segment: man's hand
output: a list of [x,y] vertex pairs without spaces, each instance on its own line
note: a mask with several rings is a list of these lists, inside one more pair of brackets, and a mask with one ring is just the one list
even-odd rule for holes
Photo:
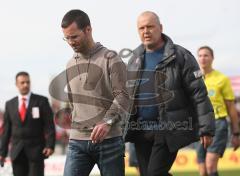
[[213,137],[211,136],[202,136],[201,138],[200,136],[200,141],[204,148],[205,149],[209,146],[210,146],[213,140]]
[[0,164],[2,168],[4,166],[5,158],[1,156],[0,157]]
[[104,121],[103,123],[96,125],[93,130],[91,134],[91,137],[90,137],[93,143],[98,143],[99,141],[99,143],[103,141],[109,132],[111,128],[111,126],[107,124]]
[[233,148],[234,151],[236,151],[240,145],[240,143],[239,136],[234,136],[233,134],[231,141]]
[[53,154],[53,149],[49,148],[44,148],[42,153],[46,156],[44,157],[48,157]]

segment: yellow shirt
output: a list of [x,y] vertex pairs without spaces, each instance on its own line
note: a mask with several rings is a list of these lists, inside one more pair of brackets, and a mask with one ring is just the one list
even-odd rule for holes
[[231,85],[230,81],[225,75],[218,71],[214,70],[213,71],[209,73],[204,76],[204,81],[206,85],[208,91],[208,95],[210,99],[213,106],[215,115],[215,119],[219,119],[220,118],[225,117],[228,115],[226,106],[224,100],[233,100],[235,99],[233,91]]

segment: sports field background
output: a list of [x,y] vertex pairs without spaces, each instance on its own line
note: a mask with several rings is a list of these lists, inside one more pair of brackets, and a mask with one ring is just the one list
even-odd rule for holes
[[[191,149],[184,149],[179,151],[176,159],[172,168],[171,173],[175,176],[198,176],[198,167],[196,158],[196,154],[195,150]],[[240,176],[240,152],[239,148],[238,150],[234,152],[232,148],[228,148],[225,152],[223,158],[220,159],[219,164],[219,175],[222,176]],[[126,162],[126,176],[137,176],[137,174],[136,169],[132,167],[128,167],[128,162]],[[126,161],[128,161],[128,156],[126,153]]]
[[[171,173],[175,176],[198,176],[197,168],[198,170],[198,168],[196,160],[196,154],[195,150],[191,149],[183,149],[178,152],[178,153],[177,157],[172,168]],[[224,154],[224,158],[220,159],[219,166],[219,175],[222,176],[240,176],[240,149],[234,152],[232,148],[228,148]],[[66,157],[66,155],[54,155],[45,161],[45,176],[61,176],[63,175],[64,165]],[[12,171],[11,164],[9,158],[8,159],[4,168],[0,168],[0,176],[12,176]],[[132,167],[128,167],[128,154],[126,151],[125,164],[126,166],[125,170],[126,176],[137,176],[136,168]],[[100,175],[97,166],[95,166],[91,174],[91,176],[98,176]]]
[[[240,169],[238,170],[231,171],[233,170],[225,171],[220,171],[219,174],[221,176],[240,176]],[[173,176],[198,176],[200,175],[196,172],[172,172]],[[135,174],[128,174],[125,176],[138,176]]]

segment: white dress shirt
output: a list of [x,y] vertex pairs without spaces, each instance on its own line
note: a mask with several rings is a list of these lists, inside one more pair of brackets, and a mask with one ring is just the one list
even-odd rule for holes
[[25,104],[26,102],[26,110],[28,107],[30,99],[31,93],[30,91],[27,95],[23,95],[19,94],[18,96],[18,100],[19,104],[18,103],[19,112],[22,104],[22,98],[25,98],[26,99]]

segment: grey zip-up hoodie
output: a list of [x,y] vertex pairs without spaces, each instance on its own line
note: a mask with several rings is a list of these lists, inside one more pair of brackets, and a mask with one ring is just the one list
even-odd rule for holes
[[68,62],[67,67],[68,93],[70,102],[73,108],[72,115],[72,125],[70,133],[70,139],[85,140],[89,140],[91,132],[96,124],[112,119],[114,122],[108,135],[107,138],[109,138],[122,135],[121,122],[126,114],[128,106],[128,95],[126,87],[126,67],[118,55],[114,52],[104,47],[99,43],[98,42],[87,57],[79,53],[75,53],[72,59]]

